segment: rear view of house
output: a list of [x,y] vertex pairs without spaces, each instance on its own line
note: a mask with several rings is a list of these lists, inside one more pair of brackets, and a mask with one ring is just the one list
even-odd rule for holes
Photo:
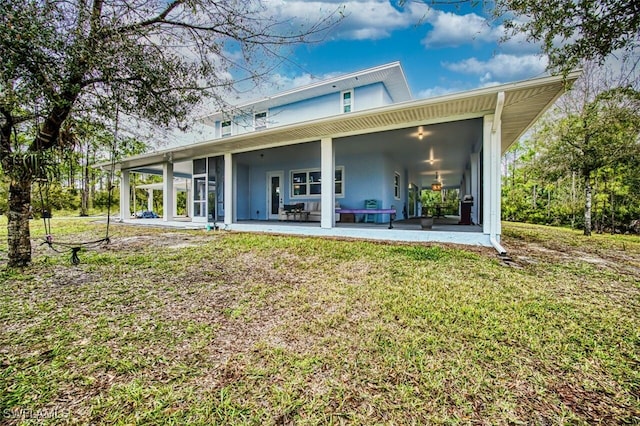
[[[196,223],[220,223],[233,230],[289,232],[312,235],[341,235],[414,241],[446,241],[499,246],[500,226],[500,161],[502,153],[528,129],[577,77],[547,77],[427,99],[413,100],[401,64],[396,62],[319,82],[238,106],[231,111],[216,112],[202,119],[210,130],[210,137],[202,142],[124,159],[117,164],[122,173],[121,194],[129,194],[130,173],[158,174],[163,176],[164,222],[175,220],[176,188],[180,185],[187,194],[187,220]],[[398,220],[419,215],[419,192],[434,185],[444,188],[458,188],[461,198],[474,201],[464,204],[473,231],[451,228],[439,233],[408,229],[363,226],[367,223],[386,223],[392,210]],[[128,221],[130,209],[128,197],[121,197],[121,218]],[[371,213],[351,213],[370,208]],[[286,226],[294,220],[297,226]]]

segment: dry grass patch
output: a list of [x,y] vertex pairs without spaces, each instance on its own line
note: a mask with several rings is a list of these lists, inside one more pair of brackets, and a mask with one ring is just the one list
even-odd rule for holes
[[[632,423],[640,421],[638,355],[640,346],[639,287],[634,267],[640,259],[637,240],[598,241],[598,248],[552,229],[505,224],[505,243],[520,268],[508,268],[490,250],[438,245],[407,245],[217,232],[183,231],[114,226],[113,244],[81,255],[82,263],[74,268],[66,257],[37,249],[31,269],[3,271],[0,292],[0,413],[7,424],[41,421],[52,424],[410,424],[483,424]],[[61,222],[61,239],[72,233],[100,234],[102,225],[84,221]],[[604,260],[596,263],[570,255],[577,251]],[[618,260],[614,247],[624,245]]]

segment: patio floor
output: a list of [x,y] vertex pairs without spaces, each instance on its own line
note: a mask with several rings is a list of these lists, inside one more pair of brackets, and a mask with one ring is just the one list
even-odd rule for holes
[[[333,229],[321,228],[319,222],[265,221],[255,220],[239,221],[226,227],[219,223],[219,230],[294,235],[326,237],[351,238],[386,241],[421,242],[440,242],[486,246],[491,246],[488,235],[482,234],[482,225],[458,225],[459,216],[447,216],[440,218],[434,218],[434,224],[432,230],[421,230],[419,219],[410,219],[393,222],[393,229],[388,229],[388,223],[337,223]],[[190,218],[176,218],[171,221],[164,221],[160,219],[126,219],[122,223],[146,226],[155,226],[188,229],[206,229],[206,223],[191,222]]]

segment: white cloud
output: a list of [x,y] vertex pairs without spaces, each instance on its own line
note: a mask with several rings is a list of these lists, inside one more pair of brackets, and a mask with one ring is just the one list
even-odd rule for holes
[[290,20],[295,25],[317,21],[326,16],[330,12],[342,7],[344,18],[331,32],[329,36],[335,39],[372,40],[389,37],[394,30],[407,28],[420,22],[432,12],[431,8],[423,3],[417,2],[408,2],[405,7],[399,10],[388,1],[382,0],[352,0],[337,2],[330,1],[274,0],[265,1],[268,10],[280,19]]
[[[277,20],[289,22],[293,28],[317,22],[338,9],[344,14],[344,18],[329,32],[328,37],[333,39],[374,40],[390,37],[393,31],[426,24],[432,27],[423,39],[422,44],[427,48],[457,47],[470,44],[499,43],[507,33],[503,26],[475,13],[461,15],[432,8],[426,2],[408,1],[401,7],[395,6],[389,0],[321,0],[315,1],[293,0],[263,0],[267,14],[274,16]],[[506,52],[531,53],[539,51],[539,46],[527,41],[525,34],[517,33],[501,44],[501,50]]]
[[456,47],[467,44],[491,42],[496,42],[502,35],[499,29],[491,27],[489,22],[484,18],[474,13],[463,15],[459,15],[448,12],[438,12],[432,14],[431,18],[427,21],[434,27],[421,42],[428,48],[439,47]]
[[418,99],[428,98],[440,96],[450,93],[457,92],[463,90],[455,87],[450,87],[437,86],[425,89],[418,92],[415,97]]
[[485,85],[489,85],[499,81],[513,81],[528,78],[545,74],[548,63],[547,57],[531,54],[525,55],[499,54],[486,61],[478,60],[476,57],[453,63],[446,62],[441,65],[450,71],[473,75],[477,75],[481,83]]
[[312,75],[308,73],[304,73],[293,77],[288,76],[277,73],[274,74],[269,77],[269,82],[281,90],[283,90],[303,86],[311,83],[316,80]]
[[422,40],[422,44],[427,48],[442,48],[459,47],[464,45],[499,44],[501,52],[522,54],[540,52],[540,45],[527,40],[526,34],[522,33],[510,34],[503,24],[496,25],[486,18],[473,13],[463,15],[459,15],[449,12],[435,11],[429,16],[428,23],[433,27]]

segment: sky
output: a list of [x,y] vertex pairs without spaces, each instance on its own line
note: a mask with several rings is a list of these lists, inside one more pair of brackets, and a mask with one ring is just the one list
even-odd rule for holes
[[395,0],[308,1],[292,0],[268,0],[264,3],[278,18],[289,20],[294,24],[320,17],[341,6],[345,17],[321,42],[297,46],[290,58],[290,63],[270,77],[275,89],[287,89],[310,83],[315,80],[352,72],[396,61],[401,63],[414,98],[422,98],[546,75],[547,61],[537,45],[527,42],[521,34],[505,42],[499,42],[505,34],[504,27],[493,19],[489,10],[481,5],[476,7],[431,6],[431,0],[417,0],[402,2]]
[[[414,99],[420,99],[546,75],[547,59],[540,52],[539,46],[526,41],[522,34],[502,42],[506,30],[484,6],[431,6],[434,0],[320,0],[316,1],[294,0],[261,0],[266,9],[265,14],[296,29],[318,21],[340,8],[344,18],[318,42],[298,45],[287,53],[287,60],[270,74],[261,85],[237,92],[234,99],[226,99],[231,103],[240,104],[317,81],[397,61],[401,63]],[[188,132],[179,132],[163,141],[169,145],[192,143],[206,138],[210,129],[195,122]],[[195,113],[201,117],[211,112],[204,107]]]

